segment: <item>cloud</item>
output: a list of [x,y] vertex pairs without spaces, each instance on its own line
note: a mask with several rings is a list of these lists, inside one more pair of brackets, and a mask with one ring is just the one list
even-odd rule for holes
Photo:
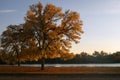
[[11,13],[17,11],[15,10],[0,10],[0,13]]

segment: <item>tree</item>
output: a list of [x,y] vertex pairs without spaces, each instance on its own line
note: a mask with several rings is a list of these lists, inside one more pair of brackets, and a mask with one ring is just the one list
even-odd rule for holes
[[108,55],[106,52],[102,51],[100,53],[102,57],[103,55],[103,57]]
[[99,52],[98,51],[94,51],[93,56],[96,57],[104,57],[108,55],[107,53],[103,51]]
[[6,29],[2,34],[1,43],[1,47],[2,45],[3,51],[2,56],[4,56],[4,61],[10,64],[12,64],[16,62],[17,61],[19,67],[20,65],[20,51],[22,50],[20,50],[22,43],[22,39],[20,37],[22,32],[22,28],[24,28],[20,25],[10,25],[7,27],[7,31]]
[[118,51],[112,54],[114,59],[115,59],[116,62],[120,62],[120,51]]
[[100,55],[100,53],[98,51],[94,51],[93,56],[95,57],[99,57]]
[[42,62],[41,65],[41,70],[44,70],[45,58],[51,58],[60,57],[65,60],[70,58],[73,57],[73,53],[72,55],[69,50],[72,46],[71,45],[72,42],[78,43],[82,33],[83,33],[82,27],[82,22],[79,18],[79,14],[77,12],[71,11],[69,10],[64,13],[63,13],[61,8],[51,4],[47,4],[43,9],[43,7],[41,3],[40,3],[30,6],[30,8],[27,13],[27,16],[25,18],[24,33],[25,31],[26,35],[30,35],[27,37],[31,40],[36,40],[33,42],[37,45],[38,49],[38,52],[40,57],[37,57],[36,55],[36,59],[39,59],[41,57]]

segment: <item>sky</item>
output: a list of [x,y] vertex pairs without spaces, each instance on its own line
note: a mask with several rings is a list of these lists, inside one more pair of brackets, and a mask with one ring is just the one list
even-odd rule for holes
[[74,44],[73,42],[71,52],[77,53],[86,52],[91,54],[95,51],[104,51],[110,53],[117,52],[115,51],[120,51],[120,0],[0,0],[0,34],[2,34],[2,33],[6,28],[8,26],[11,24],[16,25],[23,23],[24,23],[24,18],[26,15],[27,10],[28,10],[30,5],[40,2],[45,6],[45,5],[50,3],[62,8],[63,11],[70,9],[70,10],[78,12],[80,14],[80,18],[83,22],[83,26],[84,33],[81,37],[80,42],[79,44]]

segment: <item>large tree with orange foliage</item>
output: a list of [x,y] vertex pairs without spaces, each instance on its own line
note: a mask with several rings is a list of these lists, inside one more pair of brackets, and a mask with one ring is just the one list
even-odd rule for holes
[[34,43],[36,43],[38,47],[38,54],[40,54],[36,56],[37,59],[41,58],[42,61],[41,66],[41,70],[45,69],[44,68],[45,60],[45,58],[51,58],[60,57],[65,60],[69,58],[73,57],[73,53],[72,55],[69,50],[72,46],[71,47],[71,42],[73,42],[78,43],[82,33],[83,33],[82,26],[82,21],[81,21],[78,13],[73,11],[68,10],[64,12],[61,11],[63,10],[59,7],[55,7],[57,6],[51,4],[47,4],[44,8],[40,1],[38,4],[32,5],[31,5],[29,10],[27,12],[27,16],[26,14],[25,21],[24,30],[26,34],[30,40],[35,40]]

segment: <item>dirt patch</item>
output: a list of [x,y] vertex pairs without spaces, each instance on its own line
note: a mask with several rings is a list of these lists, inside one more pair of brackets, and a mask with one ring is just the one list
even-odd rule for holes
[[46,67],[45,70],[40,70],[40,67],[35,67],[23,66],[17,67],[19,66],[0,66],[0,71],[1,75],[3,73],[25,73],[40,74],[120,74],[120,67]]

